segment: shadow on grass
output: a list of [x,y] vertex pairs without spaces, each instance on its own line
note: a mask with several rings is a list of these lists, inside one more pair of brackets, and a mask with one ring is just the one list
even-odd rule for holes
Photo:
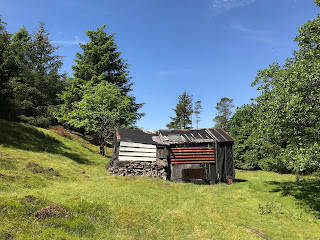
[[36,129],[35,127],[19,123],[11,122],[0,120],[0,143],[6,147],[11,147],[23,150],[38,152],[46,152],[55,154],[59,154],[63,156],[67,157],[81,164],[89,163],[89,161],[78,153],[72,153],[70,148],[66,146],[63,142],[56,139]]
[[299,200],[303,201],[306,205],[308,205],[311,209],[315,211],[318,218],[320,217],[320,179],[318,178],[313,178],[315,179],[310,179],[302,181],[296,182],[282,182],[272,181],[268,183],[277,187],[271,192],[280,192],[285,196],[292,196]]
[[236,177],[235,182],[247,182],[249,180],[241,179],[237,179]]

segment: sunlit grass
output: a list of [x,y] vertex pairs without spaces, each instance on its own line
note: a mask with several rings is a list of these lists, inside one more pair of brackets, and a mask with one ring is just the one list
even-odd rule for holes
[[[0,193],[0,238],[41,239],[262,239],[320,239],[320,225],[319,218],[320,206],[319,179],[313,177],[297,182],[294,175],[281,175],[269,172],[257,171],[236,171],[238,182],[233,185],[197,185],[189,183],[173,183],[168,181],[143,177],[110,177],[105,169],[108,159],[99,155],[97,147],[74,135],[72,140],[57,135],[49,130],[38,129],[25,125],[0,121]],[[38,219],[34,216],[39,210],[52,204],[60,204],[65,212],[58,217]],[[37,163],[44,171],[33,170],[25,167],[30,162]],[[16,141],[12,136],[7,143],[4,139],[11,131],[14,136],[24,138]],[[44,141],[39,140],[38,137],[43,137]],[[28,134],[24,134],[24,129]]]

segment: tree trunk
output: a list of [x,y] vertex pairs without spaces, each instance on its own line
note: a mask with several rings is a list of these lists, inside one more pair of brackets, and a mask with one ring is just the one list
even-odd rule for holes
[[103,156],[105,156],[105,150],[104,146],[105,146],[103,142],[101,145],[100,143],[100,154]]

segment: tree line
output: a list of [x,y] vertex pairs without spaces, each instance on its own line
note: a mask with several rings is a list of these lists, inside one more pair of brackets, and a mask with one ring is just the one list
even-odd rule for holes
[[[178,101],[175,108],[173,110],[175,114],[175,117],[170,117],[171,122],[166,125],[167,128],[172,129],[191,129],[195,128],[198,129],[198,125],[201,120],[200,116],[202,108],[202,102],[199,100],[193,103],[193,95],[187,93],[186,89],[182,94],[178,96]],[[235,106],[233,104],[233,99],[229,99],[228,97],[224,97],[216,104],[217,115],[213,120],[216,124],[213,126],[216,128],[222,128],[227,130],[228,126],[229,120],[232,114],[232,110]],[[192,125],[192,117],[193,113],[195,116],[195,121],[196,125],[194,128]]]
[[59,47],[52,45],[47,32],[43,23],[32,34],[24,27],[20,28],[18,32],[11,34],[6,29],[6,23],[0,19],[0,117],[9,120],[20,121],[37,126],[46,127],[51,125],[62,124],[77,131],[90,134],[96,136],[99,141],[102,155],[107,140],[110,139],[116,127],[122,128],[135,127],[136,122],[145,114],[138,112],[143,104],[137,103],[135,97],[131,95],[133,82],[129,71],[127,62],[122,57],[114,38],[114,34],[108,35],[105,31],[105,25],[93,31],[89,30],[85,33],[89,39],[88,43],[80,44],[82,52],[76,54],[75,65],[72,66],[73,77],[67,77],[66,73],[61,72],[63,57],[55,54]]

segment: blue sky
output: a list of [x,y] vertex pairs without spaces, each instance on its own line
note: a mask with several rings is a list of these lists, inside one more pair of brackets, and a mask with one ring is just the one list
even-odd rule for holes
[[85,31],[107,24],[106,30],[108,34],[116,33],[115,38],[124,57],[128,61],[135,85],[132,94],[137,97],[137,102],[146,102],[142,110],[147,115],[137,123],[139,127],[152,130],[164,128],[174,114],[173,109],[177,102],[178,95],[182,94],[184,90],[193,95],[195,101],[201,100],[203,108],[199,127],[211,127],[215,124],[211,121],[216,115],[215,105],[223,97],[233,98],[236,106],[247,103],[259,94],[251,85],[258,69],[263,69],[273,62],[283,62],[297,47],[293,40],[297,33],[298,28],[308,20],[312,20],[318,14],[320,9],[314,5],[313,0],[142,0],[84,1],[66,0],[38,1],[0,0],[2,19],[8,23],[7,28],[8,32],[16,32],[23,24],[30,32],[41,22],[45,23],[53,44],[62,46],[58,53],[64,56],[64,70],[72,76],[71,66],[76,52],[81,50],[77,43],[87,41]]

